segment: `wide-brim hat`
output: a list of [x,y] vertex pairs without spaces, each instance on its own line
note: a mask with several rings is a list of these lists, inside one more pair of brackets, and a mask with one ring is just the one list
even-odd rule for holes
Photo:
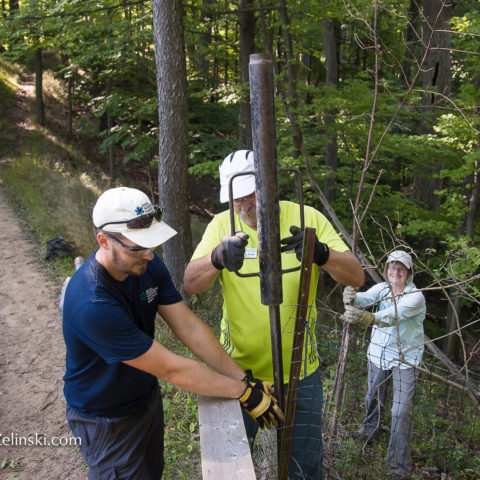
[[[92,217],[94,225],[104,231],[120,233],[126,238],[138,245],[145,248],[155,248],[173,237],[177,232],[162,220],[153,219],[150,225],[144,228],[129,228],[127,223],[134,219],[140,218],[143,216],[151,216],[159,211],[158,207],[154,207],[146,194],[137,189],[126,187],[117,187],[105,191],[98,199],[95,205],[92,213]],[[156,217],[161,217],[157,213]]]

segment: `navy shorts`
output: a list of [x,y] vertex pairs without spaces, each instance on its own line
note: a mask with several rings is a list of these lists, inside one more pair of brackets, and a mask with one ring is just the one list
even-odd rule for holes
[[161,480],[164,466],[164,423],[163,408],[160,388],[156,388],[150,399],[142,409],[134,414],[123,417],[95,417],[89,416],[67,406],[67,418],[70,429],[76,437],[80,437],[81,441],[80,449],[89,467],[88,480]]

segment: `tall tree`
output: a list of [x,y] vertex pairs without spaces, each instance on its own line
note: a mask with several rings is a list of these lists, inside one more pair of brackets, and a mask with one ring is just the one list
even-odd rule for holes
[[42,49],[37,47],[34,52],[35,70],[35,88],[36,108],[36,112],[37,120],[41,125],[45,125],[46,121],[45,114],[45,110],[43,98],[43,72]]
[[[324,182],[324,192],[329,203],[333,203],[335,196],[335,190],[334,186],[335,180],[333,176],[336,172],[338,165],[338,150],[337,139],[335,129],[335,110],[329,110],[325,112],[324,118],[327,140],[325,148],[325,165],[327,169],[327,176]],[[335,27],[333,19],[323,19],[322,23],[323,41],[325,57],[326,76],[325,80],[326,86],[337,87],[339,78],[337,47],[335,37]]]
[[153,24],[157,78],[159,133],[158,184],[160,205],[165,209],[165,221],[178,232],[177,236],[163,245],[164,260],[171,274],[176,287],[183,291],[183,274],[192,252],[192,245],[187,190],[188,124],[186,64],[181,0],[153,0]]
[[[241,71],[241,80],[242,86],[248,85],[249,79],[249,59],[251,54],[254,53],[255,43],[255,17],[253,11],[253,0],[240,0],[240,49]],[[239,137],[239,146],[244,147],[252,150],[251,112],[249,93],[243,88],[243,93],[240,105]]]
[[[470,239],[470,246],[473,246],[475,239],[475,230],[478,206],[480,201],[480,162],[478,158],[474,162],[474,168],[469,181],[471,185],[471,193],[468,202],[468,208],[465,222],[466,226],[465,227],[466,233]],[[480,108],[478,105],[473,108],[473,112],[477,120],[476,122],[477,132],[476,153],[480,153]],[[480,87],[480,75],[477,75],[474,82],[475,89],[478,91]]]
[[403,62],[403,74],[407,88],[410,83],[414,69],[418,56],[419,34],[417,31],[417,26],[419,22],[419,6],[417,0],[410,0],[410,2],[407,17],[408,22],[406,26],[406,49]]
[[9,5],[10,15],[12,15],[15,11],[19,9],[19,4],[18,0],[9,0]]
[[[423,5],[422,38],[424,61],[422,68],[422,133],[427,133],[431,131],[436,108],[445,103],[443,99],[451,94],[451,45],[450,22],[455,6],[453,2],[442,0],[424,0]],[[422,174],[416,176],[414,184],[414,197],[427,205],[433,211],[439,207],[441,198],[433,192],[442,188],[444,181],[440,178],[434,178],[442,166],[438,164],[432,165],[424,165]]]
[[[294,52],[291,30],[291,23],[286,1],[284,0],[279,0],[279,7],[282,29],[282,35],[284,44],[285,54],[286,72],[287,86],[286,90],[288,107],[290,111],[295,112],[298,105],[297,86],[297,64]],[[301,156],[302,136],[301,130],[296,122],[291,125],[292,131],[294,150],[293,152],[294,156]]]

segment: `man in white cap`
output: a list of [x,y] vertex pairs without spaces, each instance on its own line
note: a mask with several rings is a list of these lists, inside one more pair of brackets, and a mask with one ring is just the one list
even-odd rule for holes
[[[234,272],[250,273],[259,271],[257,222],[256,210],[255,177],[251,174],[234,177],[232,184],[236,236],[231,236],[229,210],[218,214],[209,224],[186,269],[184,280],[185,291],[190,294],[202,292],[209,288],[218,277],[220,282],[224,301],[220,340],[226,350],[244,369],[252,371],[252,376],[263,381],[273,382],[273,376],[269,308],[261,303],[259,277],[238,277]],[[364,275],[359,262],[346,246],[327,219],[318,211],[310,207],[305,207],[305,225],[316,228],[317,235],[309,296],[310,319],[308,323],[297,402],[292,450],[292,459],[289,466],[289,479],[322,479],[322,451],[321,428],[322,406],[322,384],[315,335],[316,314],[315,297],[320,269],[325,269],[337,282],[360,287],[363,283]],[[283,303],[280,308],[284,381],[288,384],[299,283],[299,271],[282,275]],[[300,209],[297,203],[280,201],[280,234],[282,238],[282,268],[287,269],[299,266],[302,252],[303,232],[296,226],[300,224]],[[229,182],[233,175],[255,171],[253,151],[241,150],[228,155],[220,166],[220,202],[229,201]],[[244,416],[247,433],[252,446],[257,430],[256,425]]]
[[[243,408],[262,426],[278,425],[282,418],[282,413],[267,386],[250,383],[243,369],[228,356],[208,327],[187,308],[174,286],[164,264],[152,249],[171,238],[176,232],[162,221],[162,211],[142,192],[133,188],[120,187],[108,190],[99,197],[93,210],[94,230],[99,247],[73,276],[66,290],[63,312],[63,329],[66,346],[66,367],[64,391],[67,403],[67,418],[73,434],[81,439],[81,450],[89,467],[88,480],[108,480],[115,478],[134,480],[157,480],[161,478],[164,464],[163,446],[164,426],[162,401],[157,377],[189,391],[205,395],[239,399]],[[207,365],[174,354],[154,340],[155,318],[157,312],[180,340]]]
[[[387,281],[375,285],[364,292],[356,292],[352,287],[345,287],[343,296],[346,310],[343,318],[350,322],[358,322],[366,325],[373,324],[368,352],[368,389],[366,397],[366,413],[360,432],[361,436],[367,441],[372,441],[377,435],[380,429],[381,416],[386,397],[386,387],[389,377],[393,376],[393,398],[391,428],[387,457],[391,478],[404,478],[410,474],[412,467],[410,437],[412,422],[413,398],[418,372],[414,367],[422,361],[424,339],[423,324],[426,313],[425,299],[423,294],[413,283],[413,263],[411,255],[401,249],[390,253],[387,259],[384,275]],[[373,313],[369,311],[358,307],[373,309]]]

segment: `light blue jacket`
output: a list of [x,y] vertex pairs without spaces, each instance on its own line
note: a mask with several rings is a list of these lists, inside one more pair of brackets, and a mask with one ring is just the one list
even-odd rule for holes
[[[409,366],[399,361],[401,352],[408,363],[415,365],[420,365],[424,349],[424,340],[423,323],[426,313],[425,299],[423,293],[417,289],[413,283],[408,284],[401,295],[396,297],[394,303],[391,290],[388,283],[384,282],[375,285],[365,292],[357,292],[354,304],[361,306],[372,305],[375,318],[375,324],[372,328],[370,343],[368,350],[368,359],[378,367],[384,370],[390,370],[400,365],[400,368],[408,368]],[[399,334],[400,342],[396,341]]]

